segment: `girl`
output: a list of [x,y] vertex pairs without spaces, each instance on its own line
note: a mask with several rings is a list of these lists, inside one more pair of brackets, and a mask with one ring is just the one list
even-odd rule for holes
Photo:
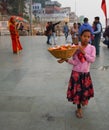
[[77,104],[76,116],[79,118],[82,118],[83,116],[81,105],[83,106],[88,104],[88,100],[92,97],[94,97],[94,93],[93,86],[90,74],[90,64],[94,62],[95,60],[96,55],[95,48],[94,46],[89,44],[89,43],[91,36],[91,32],[88,30],[83,30],[83,32],[81,34],[81,42],[79,46],[78,44],[78,49],[72,58],[73,59],[67,59],[66,62],[73,65],[73,67],[71,75],[68,86],[67,95],[68,102],[69,101],[74,103],[72,104]]

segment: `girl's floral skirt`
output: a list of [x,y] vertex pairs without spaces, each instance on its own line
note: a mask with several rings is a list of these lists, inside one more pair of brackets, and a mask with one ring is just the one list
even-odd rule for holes
[[67,93],[67,97],[68,101],[73,102],[75,104],[82,104],[86,105],[88,104],[88,100],[92,97],[94,97],[94,93],[93,86],[90,74],[90,72],[85,73],[81,72],[77,72],[72,70],[71,76],[69,81]]

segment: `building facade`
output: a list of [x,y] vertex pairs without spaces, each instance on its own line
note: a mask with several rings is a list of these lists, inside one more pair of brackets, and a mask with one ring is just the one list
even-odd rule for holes
[[61,9],[60,6],[61,8],[61,4],[59,2],[55,1],[49,1],[45,2],[45,12],[46,14],[50,14],[59,13]]

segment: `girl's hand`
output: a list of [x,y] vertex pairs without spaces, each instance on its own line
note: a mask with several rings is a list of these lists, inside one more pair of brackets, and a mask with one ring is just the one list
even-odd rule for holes
[[82,46],[79,46],[78,48],[85,56],[85,52]]
[[67,62],[68,62],[68,59],[64,60]]
[[62,59],[57,60],[58,63],[62,63],[66,60]]

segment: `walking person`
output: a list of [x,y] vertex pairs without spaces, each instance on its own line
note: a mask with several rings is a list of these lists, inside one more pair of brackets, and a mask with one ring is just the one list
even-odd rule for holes
[[16,27],[15,18],[14,17],[10,17],[9,22],[9,29],[11,37],[12,43],[12,47],[13,53],[17,54],[18,53],[23,49],[20,42],[19,38],[19,34],[17,28]]
[[95,16],[94,25],[95,23],[94,28],[95,28],[94,31],[94,39],[93,43],[96,49],[96,56],[99,56],[100,52],[100,43],[102,30],[102,26],[100,22],[100,18],[97,16],[96,18]]
[[78,49],[72,58],[66,60],[66,62],[72,65],[74,65],[73,66],[70,79],[69,81],[67,93],[67,98],[69,102],[73,102],[72,103],[77,105],[76,115],[78,118],[82,118],[83,117],[82,106],[87,105],[88,105],[88,100],[89,102],[90,98],[94,97],[94,93],[93,84],[91,79],[90,70],[90,65],[95,61],[96,53],[94,45],[88,44],[90,40],[91,36],[91,34],[90,30],[83,30],[83,32],[81,32],[81,37],[80,35],[81,41],[81,42],[79,46],[78,45]]
[[50,40],[52,33],[52,29],[49,21],[48,23],[47,21],[45,34],[47,37],[47,44],[51,45]]
[[65,36],[65,40],[67,41],[68,34],[69,32],[69,28],[67,22],[65,22],[65,25],[63,27],[63,32]]

